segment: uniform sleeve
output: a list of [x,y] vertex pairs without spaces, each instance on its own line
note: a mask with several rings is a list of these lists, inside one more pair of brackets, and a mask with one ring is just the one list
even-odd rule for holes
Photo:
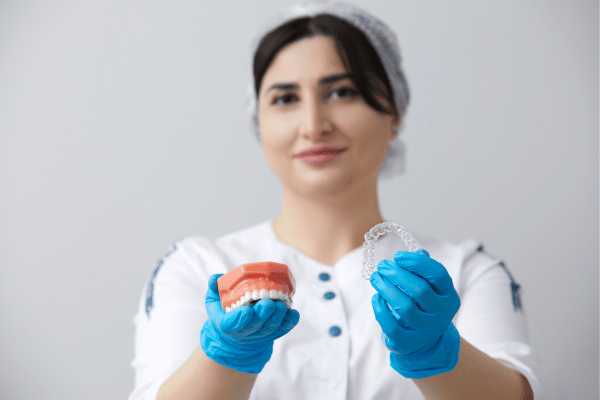
[[138,311],[133,320],[135,329],[134,344],[134,357],[131,365],[135,374],[135,382],[134,389],[127,400],[155,400],[160,387],[189,357],[198,345],[202,325],[208,317],[205,308],[204,299],[207,288],[207,273],[201,273],[205,270],[190,250],[189,241],[183,240],[173,244],[168,253],[158,261],[153,271],[144,286],[140,299]]
[[526,317],[521,299],[521,287],[514,280],[504,263],[483,251],[483,246],[479,245],[472,253],[467,255],[463,268],[459,292],[461,305],[454,322],[458,331],[463,338],[482,351],[525,376],[528,380],[533,391],[535,400],[542,400],[545,396],[541,383],[537,375],[538,359],[529,342]]

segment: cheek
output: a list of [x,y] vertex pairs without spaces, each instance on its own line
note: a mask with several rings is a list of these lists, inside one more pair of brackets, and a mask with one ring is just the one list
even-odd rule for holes
[[258,121],[260,134],[266,155],[270,158],[275,158],[287,155],[292,151],[293,139],[292,131],[293,133],[293,121],[283,113],[270,112],[267,107],[263,110],[259,108]]
[[271,168],[275,172],[284,171],[287,167],[287,161],[292,155],[292,143],[285,135],[265,129],[261,134],[264,154]]
[[378,152],[379,147],[378,143],[383,141],[382,145],[387,149],[386,134],[386,120],[373,110],[364,106],[346,110],[340,114],[337,123],[343,131],[348,133],[352,138],[355,144],[365,150]]
[[348,130],[360,132],[368,131],[381,130],[382,124],[384,121],[379,113],[371,108],[363,101],[357,102],[351,106],[341,107],[335,110],[338,124]]
[[343,131],[347,132],[355,152],[359,155],[356,159],[356,168],[359,170],[370,171],[374,170],[383,162],[389,143],[389,135],[387,130],[391,129],[386,124],[386,120],[373,111],[362,108],[354,113],[350,113],[339,119],[339,124],[343,124]]
[[284,114],[271,111],[268,107],[264,108],[259,108],[258,115],[258,125],[262,140],[267,141],[274,146],[280,146],[284,142],[286,137],[288,136],[291,129],[291,119]]
[[265,116],[262,121],[262,125],[259,125],[261,132],[264,132],[264,135],[267,136],[272,143],[282,147],[285,143],[290,141],[294,128],[292,118],[279,115],[272,115],[270,116]]

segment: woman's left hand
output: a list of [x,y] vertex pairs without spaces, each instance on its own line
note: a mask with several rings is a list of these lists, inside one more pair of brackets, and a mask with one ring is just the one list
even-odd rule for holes
[[391,367],[407,378],[423,378],[452,370],[458,362],[458,354],[460,343],[460,337],[452,322],[453,318],[460,306],[459,296],[454,288],[451,278],[443,265],[431,258],[424,249],[416,253],[400,251],[394,255],[394,262],[385,259],[378,264],[378,270],[371,275],[370,282],[377,292],[372,298],[372,304],[376,318],[383,330],[382,339],[390,351]]

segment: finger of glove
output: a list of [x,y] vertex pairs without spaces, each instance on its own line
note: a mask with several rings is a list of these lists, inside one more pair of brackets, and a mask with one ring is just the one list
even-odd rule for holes
[[397,354],[406,355],[413,353],[419,350],[412,342],[397,342],[388,337],[385,333],[382,332],[382,336],[381,338],[385,346],[392,352]]
[[218,289],[218,285],[217,281],[219,277],[223,275],[224,274],[215,274],[211,275],[208,281],[208,288],[205,299],[205,303],[213,302],[216,301],[220,301],[220,298]]
[[224,274],[213,274],[209,279],[208,283],[208,287],[205,298],[205,307],[209,317],[216,321],[220,319],[225,313],[222,307],[218,290],[217,281],[218,278]]
[[411,329],[416,330],[425,329],[427,326],[426,313],[420,310],[416,303],[400,289],[377,271],[371,275],[370,281],[372,285],[390,306],[400,317],[403,325]]
[[260,330],[265,322],[269,319],[275,310],[275,302],[270,299],[262,299],[250,307],[254,310],[254,315],[252,321],[248,325],[244,331],[244,335],[251,335]]
[[452,280],[446,269],[442,264],[426,255],[422,254],[404,251],[399,251],[394,256],[394,262],[400,267],[428,281],[436,292],[439,294],[446,294],[454,290]]
[[[435,309],[434,313],[443,314],[450,314],[448,321],[452,319],[460,307],[460,300],[457,292],[454,287],[452,279],[443,265],[435,260],[430,258],[428,253],[424,249],[422,254],[407,252],[397,252],[394,257],[395,263],[400,269],[419,277],[429,283],[435,293],[433,297],[439,305],[431,310]],[[416,269],[435,272],[436,276],[430,275],[428,280],[425,273],[420,273],[415,272]],[[424,268],[418,266],[415,268],[405,268],[417,263],[422,263]]]
[[378,265],[377,271],[384,277],[388,279],[392,284],[398,287],[408,296],[413,300],[422,311],[432,314],[443,308],[443,305],[439,296],[428,281],[421,277],[409,271],[399,267],[396,263],[390,260],[383,260]]
[[430,255],[426,250],[421,248],[422,249],[417,250],[416,253],[418,254],[422,254],[428,256],[426,257],[430,257]]
[[285,315],[281,323],[279,330],[281,331],[285,331],[286,333],[292,329],[298,324],[300,317],[300,315],[298,311],[294,309],[291,309],[287,310]]
[[[427,281],[420,277],[397,266],[395,263],[388,260],[385,260],[379,263],[377,273],[383,278],[388,280],[391,284],[397,286],[404,293],[411,298],[413,302],[419,309],[418,315],[421,322],[420,326],[405,316],[401,321],[405,325],[416,330],[421,330],[425,335],[432,331],[434,336],[438,336],[446,329],[448,324],[456,312],[453,308],[451,301],[448,301],[448,296],[438,295]],[[397,310],[392,307],[393,311],[397,313],[396,317],[401,316],[401,311]],[[423,311],[424,304],[428,304],[428,309]],[[416,285],[416,289],[410,287]],[[414,292],[415,290],[421,293]]]
[[270,317],[265,321],[260,329],[255,334],[259,335],[266,337],[278,330],[286,314],[287,308],[285,304],[281,301],[274,301],[275,309]]
[[274,340],[285,335],[290,331],[298,324],[300,316],[297,310],[289,309],[286,313],[277,331],[273,332],[269,337],[270,340]]
[[422,347],[430,341],[430,337],[424,337],[420,331],[409,330],[404,327],[396,320],[383,297],[380,294],[376,293],[371,300],[375,316],[383,332],[393,343],[393,348],[397,351],[403,354],[408,354]]
[[222,332],[215,328],[210,318],[201,329],[200,340],[202,348],[208,357],[226,366],[239,370],[235,366],[250,366],[266,362],[270,356],[272,351],[272,343],[257,344],[245,345],[231,339],[228,335],[224,335]]
[[223,314],[216,322],[216,327],[224,333],[233,336],[243,335],[248,326],[253,320],[255,316],[255,312],[251,307],[243,306]]

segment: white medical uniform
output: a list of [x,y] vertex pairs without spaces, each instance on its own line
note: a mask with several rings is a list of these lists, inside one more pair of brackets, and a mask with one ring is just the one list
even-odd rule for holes
[[[209,277],[216,273],[224,273],[244,263],[270,261],[288,264],[296,280],[296,291],[292,306],[300,312],[299,324],[287,334],[275,341],[272,357],[258,376],[250,396],[251,400],[280,399],[340,400],[345,399],[424,399],[413,380],[403,377],[390,367],[389,352],[381,340],[381,329],[375,318],[370,299],[377,291],[361,275],[363,248],[359,247],[344,256],[332,267],[316,261],[278,239],[272,227],[272,219],[264,222],[213,240],[203,236],[188,237],[175,243],[167,255],[160,260],[144,287],[139,304],[139,310],[133,320],[135,327],[135,355],[131,364],[135,371],[135,387],[128,400],[155,399],[161,385],[185,362],[200,343],[200,331],[207,318],[204,301]],[[536,374],[537,357],[528,343],[527,325],[518,294],[518,288],[501,262],[484,252],[480,243],[470,239],[458,245],[414,235],[431,256],[445,266],[461,299],[461,306],[453,321],[460,335],[473,345],[527,377],[537,400],[542,399],[542,387]],[[407,250],[400,237],[389,232],[375,243],[375,264],[384,259],[392,260],[396,251]]]

